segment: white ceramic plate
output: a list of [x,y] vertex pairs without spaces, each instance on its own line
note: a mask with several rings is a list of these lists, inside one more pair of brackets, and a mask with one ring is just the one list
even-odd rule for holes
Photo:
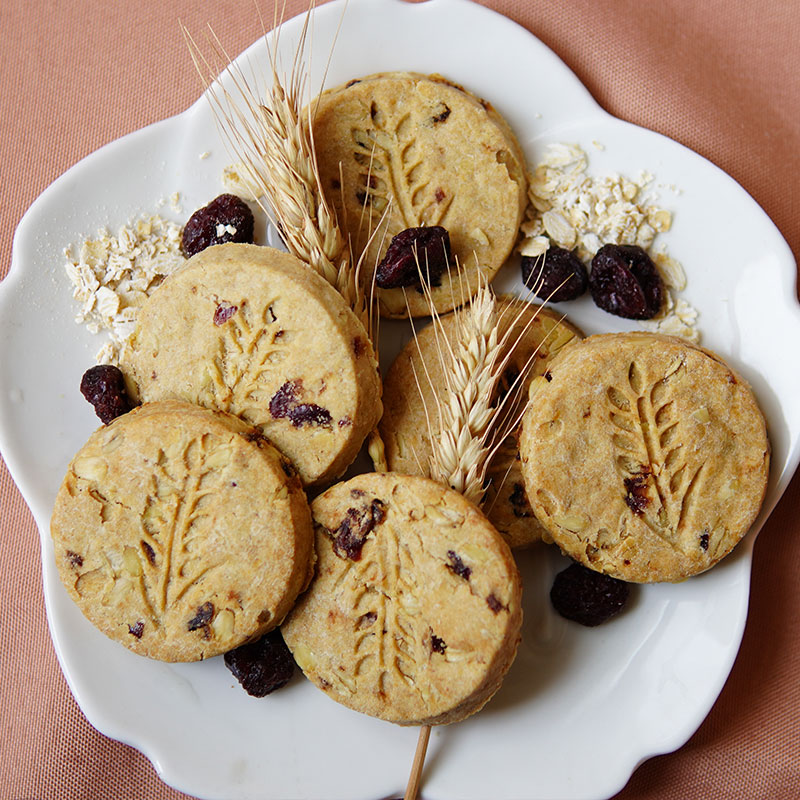
[[[589,152],[592,172],[617,171],[633,177],[643,168],[681,193],[663,192],[662,203],[675,212],[673,229],[662,239],[689,275],[686,297],[699,311],[704,344],[723,354],[752,383],[768,419],[774,452],[769,492],[759,522],[733,555],[711,572],[682,584],[641,587],[626,613],[603,627],[588,630],[566,622],[551,612],[546,594],[561,557],[542,548],[519,555],[526,583],[524,638],[516,661],[501,691],[479,716],[433,732],[424,777],[424,797],[484,800],[605,798],[617,793],[642,759],[680,747],[699,726],[723,686],[739,646],[747,610],[752,547],[755,534],[785,488],[800,457],[800,372],[786,368],[785,349],[800,344],[800,312],[794,299],[796,267],[788,246],[760,208],[735,182],[705,160],[672,141],[606,115],[562,62],[527,31],[468,0],[435,0],[416,6],[393,0],[353,0],[325,5],[314,14],[311,88],[317,91],[340,19],[342,23],[326,85],[372,72],[397,69],[442,73],[492,101],[516,131],[532,163],[552,140],[578,142]],[[49,187],[22,219],[15,238],[11,273],[0,288],[0,448],[41,530],[45,595],[53,640],[69,685],[89,720],[100,730],[145,752],[167,783],[201,798],[371,800],[402,793],[418,733],[359,715],[332,702],[302,678],[264,700],[251,699],[238,688],[219,658],[197,664],[169,665],[137,657],[93,629],[67,597],[54,567],[48,524],[52,503],[68,462],[98,423],[77,389],[101,342],[73,323],[74,308],[61,263],[63,246],[157,209],[160,200],[180,190],[185,214],[172,214],[178,223],[220,191],[221,168],[231,161],[221,144],[205,97],[186,112],[117,141],[82,161]],[[587,333],[629,327],[581,300],[564,308]],[[244,68],[265,69],[265,47],[260,41],[238,59]],[[289,57],[295,50],[301,21],[285,24],[279,49]],[[514,268],[499,279],[504,287],[519,285]]]

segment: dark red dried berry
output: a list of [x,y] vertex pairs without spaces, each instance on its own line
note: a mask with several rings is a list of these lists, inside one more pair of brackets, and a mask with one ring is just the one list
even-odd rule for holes
[[506,608],[498,598],[491,592],[486,598],[487,604],[492,612],[496,614],[502,610]]
[[626,495],[625,499],[626,503],[632,511],[638,515],[642,515],[650,501],[650,499],[647,493],[648,479],[650,472],[649,468],[643,468],[642,472],[633,475],[624,479],[623,483],[626,489]]
[[217,306],[213,318],[213,322],[215,326],[220,326],[222,325],[235,315],[238,310],[238,306],[222,302]]
[[340,557],[356,561],[360,560],[363,546],[370,532],[384,521],[386,516],[385,503],[376,497],[368,506],[348,509],[344,518],[336,531],[332,531],[333,535],[332,545],[335,553]]
[[615,615],[624,607],[629,595],[629,585],[625,582],[587,568],[580,564],[574,563],[556,575],[550,594],[551,601],[555,609],[561,616],[586,626],[596,626]]
[[141,540],[140,544],[145,555],[149,563],[154,567],[156,563],[156,556],[155,552],[153,548],[147,541]]
[[435,652],[440,654],[444,654],[447,646],[444,640],[434,634],[431,634],[431,640],[430,644],[432,652]]
[[305,424],[320,426],[330,426],[332,419],[330,412],[326,409],[316,404],[310,403],[301,403],[294,406],[288,410],[287,415],[294,427],[300,427]]
[[432,286],[438,286],[442,274],[448,269],[452,257],[449,233],[444,227],[437,226],[409,228],[402,231],[393,237],[383,259],[376,269],[376,283],[378,287],[386,289],[420,285],[420,272],[426,279],[426,283]]
[[274,419],[288,418],[294,427],[301,427],[305,424],[320,426],[331,426],[332,418],[328,410],[314,403],[299,403],[297,397],[302,390],[302,380],[288,380],[282,385],[271,399],[269,405],[270,413]]
[[603,246],[593,258],[589,284],[591,295],[596,305],[608,312],[629,319],[650,319],[660,311],[663,298],[662,280],[654,263],[643,249],[635,245],[617,245],[609,244]]
[[137,621],[133,626],[129,625],[128,626],[129,633],[138,639],[141,639],[144,631],[144,621]]
[[294,672],[295,663],[291,653],[285,643],[279,629],[275,629],[256,642],[248,643],[224,654],[224,663],[248,694],[255,697],[263,697],[287,684]]
[[214,605],[209,601],[197,607],[195,616],[187,622],[187,631],[194,631],[200,629],[206,629],[207,633],[207,628],[214,614]]
[[574,252],[557,246],[550,246],[543,257],[522,256],[521,265],[523,282],[530,288],[537,297],[554,302],[561,302],[575,299],[585,293],[589,280],[586,267]]
[[117,417],[130,411],[132,407],[125,385],[123,373],[116,367],[112,365],[97,365],[87,370],[81,378],[80,391],[87,401],[94,406],[96,414],[105,425]]
[[182,238],[182,250],[186,256],[190,257],[213,245],[229,242],[254,243],[254,219],[251,209],[243,200],[233,194],[221,194],[204,207],[194,212],[184,227]]
[[518,518],[525,518],[533,516],[533,512],[531,507],[523,484],[515,481],[513,490],[509,498],[514,516]]
[[455,574],[468,581],[472,572],[471,568],[465,565],[460,556],[452,550],[448,550],[447,555],[449,562],[446,566]]

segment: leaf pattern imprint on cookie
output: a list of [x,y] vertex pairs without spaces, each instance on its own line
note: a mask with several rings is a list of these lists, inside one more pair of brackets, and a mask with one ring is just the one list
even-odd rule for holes
[[684,422],[678,418],[676,404],[673,398],[674,386],[685,376],[685,361],[677,359],[663,376],[653,382],[647,379],[639,365],[634,361],[629,365],[627,386],[610,386],[606,392],[610,420],[613,426],[612,441],[616,455],[616,466],[621,476],[627,504],[653,531],[672,545],[682,549],[696,546],[693,542],[683,541],[686,519],[703,484],[704,466],[689,467],[681,433]]
[[416,138],[417,124],[409,112],[392,122],[373,102],[370,115],[374,128],[353,127],[351,134],[354,144],[353,157],[362,169],[362,184],[357,193],[361,203],[368,199],[370,207],[379,213],[383,212],[390,202],[396,207],[403,221],[403,228],[442,225],[454,197],[432,182]]
[[198,402],[208,407],[217,408],[254,421],[262,416],[267,399],[260,391],[264,375],[274,370],[287,356],[285,346],[290,339],[290,334],[279,326],[273,310],[274,301],[265,303],[261,314],[257,314],[246,300],[219,328],[218,352],[216,356],[204,366],[206,371],[202,388],[199,393]]
[[383,694],[387,680],[400,681],[413,688],[423,651],[424,627],[421,620],[417,588],[410,578],[415,572],[415,560],[408,543],[402,543],[390,523],[382,523],[380,535],[371,539],[362,561],[350,562],[352,572],[347,584],[356,588],[346,601],[356,629],[355,663],[353,673],[359,682],[372,681],[374,693]]
[[[181,600],[202,577],[223,563],[210,563],[207,553],[202,559],[195,552],[196,542],[207,536],[209,525],[203,525],[201,520],[209,518],[208,501],[221,487],[224,477],[217,461],[225,461],[224,445],[219,451],[211,449],[212,437],[205,435],[185,443],[181,442],[160,451],[140,522],[141,542],[141,575],[139,586],[142,597],[151,613],[153,621],[157,624],[170,607]],[[221,444],[214,436],[213,444]]]

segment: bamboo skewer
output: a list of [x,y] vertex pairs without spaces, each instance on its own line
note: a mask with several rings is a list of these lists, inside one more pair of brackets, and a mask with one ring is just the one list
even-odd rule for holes
[[421,777],[431,730],[431,726],[425,725],[420,728],[419,736],[416,750],[404,798],[404,800],[417,800],[421,781]]

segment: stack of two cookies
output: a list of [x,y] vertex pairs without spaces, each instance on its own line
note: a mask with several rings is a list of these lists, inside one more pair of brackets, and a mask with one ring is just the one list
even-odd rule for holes
[[374,354],[366,331],[338,293],[309,268],[288,254],[255,245],[225,244],[198,253],[166,281],[145,303],[121,364],[132,395],[144,404],[95,432],[73,460],[58,495],[51,526],[59,571],[67,590],[93,624],[137,653],[169,661],[197,660],[223,653],[279,625],[313,574],[313,528],[304,488],[333,480],[351,463],[381,413],[381,386]]

